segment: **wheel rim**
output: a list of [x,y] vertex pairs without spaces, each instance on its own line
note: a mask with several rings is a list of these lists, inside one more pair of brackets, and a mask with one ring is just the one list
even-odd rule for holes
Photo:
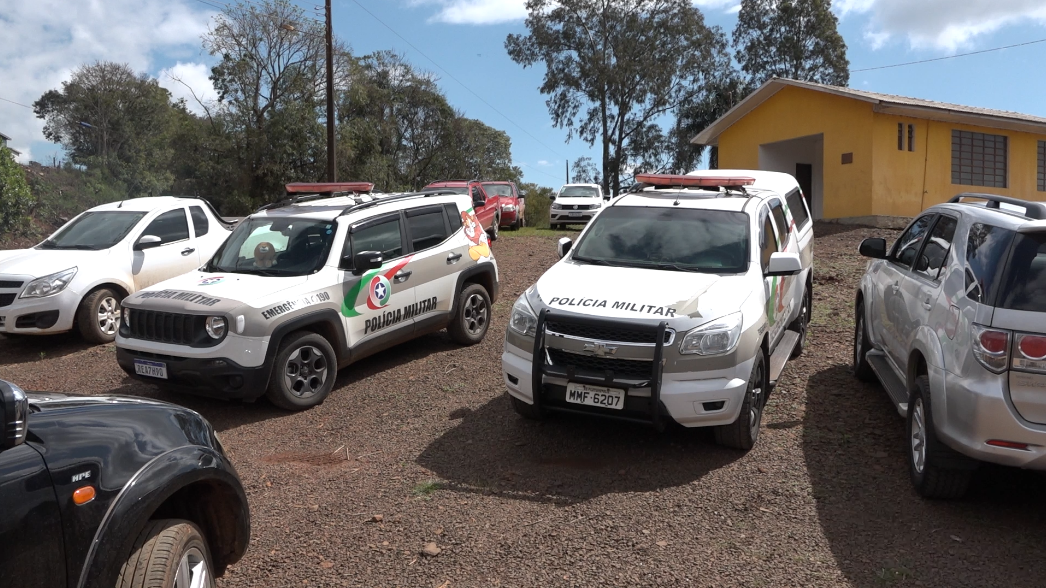
[[180,561],[175,575],[174,588],[211,588],[213,584],[211,574],[206,561],[199,549],[193,547],[184,553]]
[[498,218],[495,218],[492,228],[492,236],[496,239],[498,235],[500,220],[499,216]]
[[288,359],[284,372],[286,384],[291,393],[300,398],[306,398],[316,395],[323,387],[327,379],[328,367],[326,359],[322,352],[314,346],[308,345],[297,348]]
[[858,316],[856,320],[854,350],[854,364],[855,368],[858,366],[862,357],[863,345],[863,317]]
[[108,296],[101,300],[97,309],[97,323],[101,332],[106,335],[115,335],[121,318],[121,309],[119,303],[114,297]]
[[463,310],[463,318],[465,330],[471,335],[475,336],[480,334],[485,330],[487,323],[487,306],[485,301],[481,295],[473,293],[466,300]]
[[925,416],[922,399],[917,397],[912,404],[911,432],[911,449],[914,469],[921,474],[925,466],[926,452],[926,435]]
[[761,421],[763,394],[763,369],[760,364],[753,375],[753,381],[751,385],[749,419],[753,439],[757,436]]

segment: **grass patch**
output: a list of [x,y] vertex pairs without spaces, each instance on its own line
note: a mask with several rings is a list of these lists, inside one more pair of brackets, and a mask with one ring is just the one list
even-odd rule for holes
[[428,480],[417,483],[413,488],[412,493],[413,495],[420,498],[426,498],[430,496],[442,487],[442,484],[436,480]]

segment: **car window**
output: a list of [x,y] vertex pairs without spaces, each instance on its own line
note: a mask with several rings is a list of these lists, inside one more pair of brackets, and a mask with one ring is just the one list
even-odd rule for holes
[[922,276],[932,280],[938,280],[948,257],[957,224],[956,218],[941,215],[936,223],[913,269]]
[[557,197],[596,198],[600,196],[598,188],[587,186],[570,186],[566,187],[563,187]]
[[408,214],[407,222],[411,238],[412,248],[415,253],[441,244],[447,237],[448,233],[442,206],[435,208],[429,208]]
[[86,212],[64,226],[36,247],[40,249],[72,249],[95,250],[108,249],[122,240],[145,215],[145,212],[135,212],[111,211],[97,212]]
[[152,221],[141,235],[151,235],[161,238],[160,245],[189,239],[189,233],[188,225],[184,210],[180,208],[162,214]]
[[786,199],[789,212],[795,222],[797,228],[801,228],[805,226],[809,219],[809,213],[806,207],[805,200],[800,190],[795,190],[787,195]]
[[763,220],[760,236],[761,262],[761,266],[764,272],[768,269],[770,259],[773,253],[778,252],[778,246],[773,226],[770,217],[765,208],[761,212]]
[[1046,233],[1024,233],[1016,235],[1007,268],[1008,279],[1004,281],[1007,287],[1000,289],[1003,296],[1000,306],[1007,309],[1041,312],[1046,312]]
[[483,184],[484,190],[488,196],[512,197],[512,191],[511,186],[503,184]]
[[930,224],[935,215],[929,214],[918,218],[902,235],[895,244],[892,252],[888,259],[896,264],[907,268],[911,267],[930,227]]
[[206,214],[200,206],[190,206],[189,208],[194,228],[195,236],[200,237],[206,235],[209,229],[209,222]]
[[395,217],[386,221],[360,228],[354,231],[351,236],[351,255],[366,251],[379,251],[385,260],[397,258],[403,255],[402,234],[399,218]]
[[982,223],[975,223],[969,230],[966,249],[965,280],[965,290],[967,298],[976,302],[994,304],[1002,270],[1002,261],[1014,238],[1016,232]]
[[781,242],[780,245],[784,246],[791,231],[791,228],[786,218],[782,204],[779,200],[775,199],[771,201],[771,212],[780,235]]
[[251,273],[270,276],[287,276],[306,275],[317,272],[326,262],[334,240],[335,224],[331,221],[319,221],[310,219],[270,217],[261,216],[240,222],[204,270],[233,273]]
[[486,199],[486,196],[478,186],[472,186],[470,194],[474,203],[478,199]]
[[454,203],[448,203],[444,205],[450,224],[450,232],[455,232],[461,228],[462,224],[460,213],[457,207]]

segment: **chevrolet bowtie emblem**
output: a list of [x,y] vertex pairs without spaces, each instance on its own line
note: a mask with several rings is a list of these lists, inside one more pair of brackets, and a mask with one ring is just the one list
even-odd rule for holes
[[619,347],[608,346],[601,343],[586,343],[583,351],[592,353],[595,355],[602,357],[615,354],[618,348]]

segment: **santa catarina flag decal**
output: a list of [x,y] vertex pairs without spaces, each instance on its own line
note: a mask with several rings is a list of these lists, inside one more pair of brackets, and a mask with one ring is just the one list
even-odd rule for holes
[[379,268],[366,273],[347,293],[343,300],[341,313],[348,318],[358,316],[362,313],[356,310],[356,306],[360,303],[361,294],[365,296],[365,304],[368,309],[375,310],[385,307],[391,299],[392,289],[391,281],[398,272],[409,263],[412,256],[407,256],[390,267]]

